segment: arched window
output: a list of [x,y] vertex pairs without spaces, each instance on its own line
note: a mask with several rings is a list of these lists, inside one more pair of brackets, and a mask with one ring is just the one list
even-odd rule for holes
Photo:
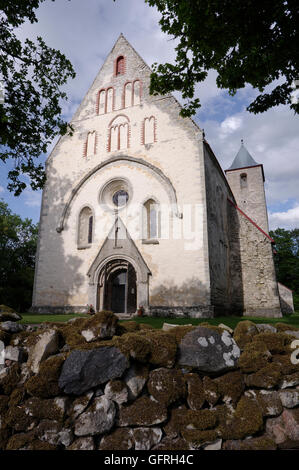
[[96,113],[99,115],[114,111],[114,88],[112,87],[108,87],[110,88],[100,90],[97,95],[96,109]]
[[156,142],[156,121],[153,115],[150,117],[146,117],[143,122],[142,139],[142,143],[144,144],[148,144]]
[[124,108],[132,106],[132,84],[133,83],[129,82],[125,84],[124,89]]
[[92,243],[93,237],[93,217],[92,210],[88,207],[84,207],[81,211],[79,215],[78,234],[78,248],[85,248]]
[[150,199],[144,203],[143,208],[143,239],[150,240],[156,240],[159,236],[159,207],[156,201]]
[[115,151],[128,148],[129,146],[129,120],[125,115],[121,115],[112,120],[109,126],[109,136],[108,151]]
[[86,157],[91,156],[96,154],[96,150],[97,138],[96,131],[92,131],[87,134],[87,139],[86,137],[84,156]]
[[105,113],[106,105],[106,90],[101,90],[98,95],[98,105],[97,114],[103,114]]
[[241,189],[243,188],[247,188],[247,175],[246,173],[242,173],[240,176],[240,183]]
[[135,105],[139,105],[141,101],[141,84],[140,80],[135,80],[133,84],[132,101],[134,102],[131,104]]
[[125,70],[125,61],[124,56],[119,56],[116,60],[115,73],[116,77],[118,75],[124,74]]

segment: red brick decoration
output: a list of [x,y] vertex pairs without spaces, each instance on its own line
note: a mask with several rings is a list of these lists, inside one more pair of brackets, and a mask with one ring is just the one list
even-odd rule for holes
[[115,107],[115,91],[113,86],[110,86],[105,89],[102,89],[97,92],[96,99],[96,114],[99,115],[100,107],[100,96],[103,91],[105,92],[104,113],[102,114],[106,114],[107,113],[108,95],[109,90],[112,90],[112,111],[114,111]]
[[114,63],[114,76],[123,75],[125,74],[126,70],[126,59],[123,55],[119,55],[121,56],[118,56]]
[[94,144],[93,153],[95,156],[97,149],[97,143],[98,139],[97,136],[97,132],[95,131],[89,131],[86,137],[85,142],[83,148],[83,156],[85,159],[88,155],[87,156],[88,144],[88,140],[92,134],[95,134],[95,139]]
[[[117,116],[109,123],[108,130],[108,136],[107,151],[110,152],[111,150],[111,146],[112,130],[116,130],[117,134],[117,148],[114,150],[120,150],[120,135],[121,129],[122,127],[127,129],[127,148],[129,148],[130,144],[131,129],[130,128],[129,119],[126,115],[122,114],[121,114]],[[126,118],[127,122],[122,122],[118,124],[112,124],[120,117]]]

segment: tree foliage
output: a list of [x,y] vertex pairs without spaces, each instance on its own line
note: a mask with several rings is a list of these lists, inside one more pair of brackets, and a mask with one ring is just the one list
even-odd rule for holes
[[48,145],[56,135],[62,135],[71,130],[61,116],[60,99],[66,99],[66,95],[61,89],[68,79],[76,77],[73,68],[69,60],[59,51],[47,46],[42,37],[37,37],[36,43],[28,39],[23,42],[17,38],[16,29],[27,20],[33,23],[37,22],[35,11],[44,0],[0,0],[0,77],[3,81],[5,89],[5,99],[4,104],[0,104],[0,157],[3,162],[14,161],[14,167],[9,173],[9,180],[8,189],[18,195],[26,188],[25,175],[29,178],[31,187],[35,190],[42,187],[45,181],[45,174],[44,167],[38,160],[41,154],[46,153]]
[[277,253],[274,258],[277,277],[278,281],[293,290],[294,296],[294,300],[296,302],[297,309],[299,309],[299,229],[287,230],[278,227],[275,231],[270,231],[270,235],[275,241]]
[[[181,113],[183,116],[195,114],[200,105],[199,99],[194,97],[195,84],[204,80],[209,70],[214,69],[218,74],[216,81],[218,87],[228,89],[231,95],[248,84],[259,90],[260,94],[247,108],[250,112],[259,113],[279,104],[288,104],[297,114],[299,110],[299,103],[292,103],[293,80],[299,78],[299,51],[298,44],[299,4],[297,0],[248,0],[243,2],[239,0],[144,0],[151,6],[155,6],[162,15],[160,22],[162,31],[170,35],[178,41],[175,64],[154,64],[151,80],[151,94],[164,94],[177,90],[182,91],[182,97],[188,100]],[[278,79],[272,92],[265,91],[266,87]]]
[[37,243],[38,227],[29,219],[22,220],[20,216],[12,213],[7,204],[0,200],[0,304],[4,304],[23,312],[31,306],[33,281],[34,277],[35,257]]

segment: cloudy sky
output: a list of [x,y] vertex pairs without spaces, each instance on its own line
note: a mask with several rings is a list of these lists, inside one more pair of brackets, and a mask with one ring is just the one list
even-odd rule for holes
[[[249,87],[239,91],[235,97],[230,97],[225,90],[219,90],[215,84],[216,73],[211,72],[206,81],[196,88],[202,105],[195,119],[199,126],[205,130],[206,138],[213,149],[223,169],[228,167],[239,149],[242,138],[248,150],[256,161],[263,164],[266,178],[266,194],[271,228],[281,227],[288,228],[299,227],[299,118],[285,106],[281,106],[260,115],[254,115],[247,112],[246,107],[256,95],[256,91]],[[70,119],[92,82],[107,55],[122,32],[149,65],[155,62],[172,61],[174,57],[174,41],[159,30],[159,13],[141,0],[104,0],[57,0],[53,3],[48,0],[37,10],[38,24],[26,24],[21,27],[19,34],[20,38],[42,36],[48,45],[62,51],[71,61],[77,73],[77,77],[66,86],[69,99],[63,106],[64,119]],[[34,192],[28,189],[16,199],[6,188],[7,165],[0,164],[0,197],[6,201],[12,210],[24,217],[30,217],[36,223],[39,218],[41,192]]]

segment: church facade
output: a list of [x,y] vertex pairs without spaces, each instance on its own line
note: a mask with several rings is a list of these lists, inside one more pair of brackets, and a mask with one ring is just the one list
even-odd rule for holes
[[273,256],[273,241],[268,233],[268,221],[264,187],[263,165],[256,163],[243,144],[229,169],[223,172],[201,129],[191,119],[179,117],[181,106],[172,95],[154,96],[149,95],[150,69],[121,34],[72,119],[73,134],[61,137],[46,162],[47,181],[43,191],[32,310],[36,312],[85,312],[91,304],[96,311],[104,309],[130,316],[140,309],[146,315],[208,317],[223,314],[233,314],[278,317],[292,308],[292,293],[276,281]]

